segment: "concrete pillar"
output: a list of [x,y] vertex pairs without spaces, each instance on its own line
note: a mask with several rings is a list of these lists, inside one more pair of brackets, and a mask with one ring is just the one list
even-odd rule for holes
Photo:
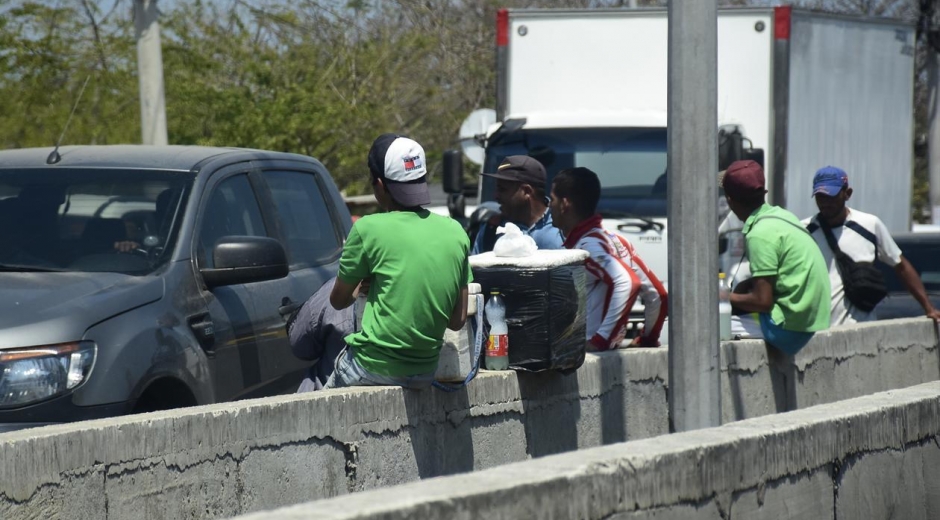
[[718,290],[717,198],[717,0],[674,0],[668,3],[668,182],[669,318],[669,406],[673,429],[679,432],[720,425]]
[[142,137],[142,143],[150,145],[164,145],[168,144],[165,105],[162,56],[157,4],[157,0],[134,0],[134,17],[138,59],[138,70],[140,90]]
[[938,104],[940,93],[940,54],[928,44],[927,49],[927,71],[929,100],[928,105],[928,170],[929,192],[929,203],[931,214],[931,224],[940,225],[940,113],[940,104]]

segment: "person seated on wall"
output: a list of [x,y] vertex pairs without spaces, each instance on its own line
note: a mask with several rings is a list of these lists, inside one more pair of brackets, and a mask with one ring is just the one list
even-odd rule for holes
[[468,259],[470,245],[467,235],[456,220],[433,213],[422,207],[430,203],[424,150],[418,143],[404,136],[384,133],[375,140],[368,154],[368,165],[375,197],[386,212],[362,217],[354,223],[343,249],[338,274],[330,295],[330,304],[338,310],[349,308],[367,285],[368,293],[360,330],[345,337],[347,348],[323,388],[375,385],[391,385],[417,389],[428,388],[433,381],[445,328],[460,330],[466,322],[468,306],[468,284],[473,280]]
[[736,313],[732,320],[732,334],[742,337],[763,338],[768,344],[789,355],[794,354],[804,347],[817,331],[828,329],[830,324],[829,307],[830,286],[828,271],[818,246],[796,216],[785,209],[767,204],[764,173],[759,164],[750,160],[732,162],[720,182],[731,210],[744,224],[743,230],[752,278],[733,287],[731,303]]
[[523,155],[507,156],[499,165],[496,172],[481,174],[496,179],[495,199],[499,206],[501,218],[481,225],[476,235],[471,254],[475,255],[493,250],[496,241],[501,235],[497,234],[497,228],[507,222],[515,223],[523,233],[532,237],[539,249],[563,249],[563,240],[558,229],[552,225],[552,216],[548,207],[549,201],[546,195],[546,182],[547,176],[545,168],[537,159]]
[[602,216],[596,212],[602,189],[597,174],[588,168],[577,167],[563,170],[555,176],[551,190],[551,210],[554,225],[565,235],[565,248],[586,250],[591,256],[586,260],[587,282],[587,305],[586,328],[589,350],[600,351],[618,348],[626,335],[630,312],[638,296],[644,304],[645,320],[644,331],[629,344],[635,347],[657,347],[668,308],[666,291],[663,285],[637,254],[632,245],[623,237],[602,228]]

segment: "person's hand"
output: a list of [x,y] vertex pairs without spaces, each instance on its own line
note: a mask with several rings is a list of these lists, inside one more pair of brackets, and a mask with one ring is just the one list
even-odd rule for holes
[[660,346],[660,342],[650,340],[641,336],[637,336],[632,339],[627,348],[652,348]]
[[140,244],[133,241],[118,241],[120,242],[115,242],[113,246],[116,251],[124,253],[130,252],[140,248]]
[[926,316],[932,319],[936,322],[940,322],[940,313],[937,309],[931,308],[927,313],[926,311]]
[[357,289],[357,296],[366,296],[368,295],[371,283],[371,279],[362,279]]

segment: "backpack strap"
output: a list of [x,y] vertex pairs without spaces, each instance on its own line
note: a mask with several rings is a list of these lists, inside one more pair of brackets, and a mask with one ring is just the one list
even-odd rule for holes
[[824,220],[817,214],[817,221],[819,224],[819,226],[823,231],[831,250],[837,255],[842,252],[837,243],[835,239],[830,226],[824,222]]
[[759,221],[767,219],[776,219],[784,222],[808,234],[812,233],[804,227],[781,217],[774,215],[766,215],[756,219],[750,228],[753,228]]
[[837,270],[845,284],[846,274],[843,269],[842,262],[839,261],[840,258],[846,255],[841,251],[829,225],[822,219],[820,215],[817,215],[816,221],[818,222],[826,237],[827,242],[831,249],[836,260],[835,262]]
[[875,246],[877,256],[877,239],[876,235],[856,222],[852,221],[846,221],[845,226],[851,229],[869,241]]

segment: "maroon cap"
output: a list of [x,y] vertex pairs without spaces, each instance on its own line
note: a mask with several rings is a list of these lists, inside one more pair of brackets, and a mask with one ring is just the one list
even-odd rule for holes
[[740,160],[732,163],[725,172],[720,182],[720,186],[724,189],[725,193],[732,198],[744,196],[759,192],[763,193],[765,189],[765,179],[763,170],[759,164],[752,160]]

